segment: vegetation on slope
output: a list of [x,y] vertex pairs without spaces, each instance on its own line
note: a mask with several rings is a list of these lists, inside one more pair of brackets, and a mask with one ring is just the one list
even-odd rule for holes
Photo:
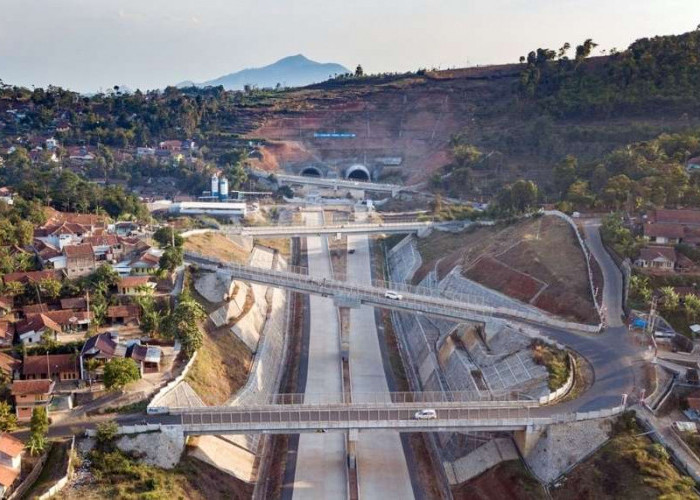
[[614,428],[612,439],[590,458],[575,468],[560,488],[552,491],[554,499],[566,499],[570,498],[593,499],[630,498],[639,499],[682,499],[699,498],[693,489],[694,483],[691,478],[682,475],[672,464],[667,451],[661,445],[651,442],[638,425],[632,412],[621,415]]

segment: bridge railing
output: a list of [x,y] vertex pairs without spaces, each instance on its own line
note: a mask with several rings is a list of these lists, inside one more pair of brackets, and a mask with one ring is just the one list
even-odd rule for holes
[[[386,404],[390,405],[397,404],[434,403],[466,403],[504,405],[538,405],[536,401],[524,394],[515,392],[491,393],[484,391],[426,391],[424,392],[353,392],[353,404]],[[342,402],[344,395],[333,393],[326,394],[302,393],[277,394],[270,397],[267,402],[272,405],[299,405],[330,404]]]

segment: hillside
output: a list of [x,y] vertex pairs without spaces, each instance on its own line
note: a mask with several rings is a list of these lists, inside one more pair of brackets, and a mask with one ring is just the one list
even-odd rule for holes
[[335,75],[349,73],[348,69],[336,63],[319,63],[311,60],[300,54],[281,59],[274,63],[263,67],[246,69],[216,78],[199,84],[199,86],[222,86],[227,90],[242,90],[247,85],[262,88],[274,88],[278,85],[285,87],[299,87],[324,81]]
[[438,232],[425,239],[418,239],[418,246],[423,262],[412,280],[417,285],[432,269],[436,269],[441,280],[456,266],[461,266],[461,273],[465,277],[511,297],[549,312],[578,321],[593,323],[597,322],[597,315],[593,304],[584,256],[570,226],[559,217],[547,216],[522,221],[512,224],[478,228],[469,232],[455,234]]

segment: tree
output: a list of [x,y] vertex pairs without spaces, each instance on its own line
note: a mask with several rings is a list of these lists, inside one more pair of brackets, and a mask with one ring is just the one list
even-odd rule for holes
[[662,307],[665,312],[669,313],[673,313],[678,309],[680,300],[677,292],[671,286],[661,287],[660,291],[662,295]]
[[44,451],[46,444],[45,436],[41,435],[32,433],[28,441],[26,446],[32,456],[38,455]]
[[170,226],[165,226],[160,228],[154,233],[153,238],[158,244],[161,248],[165,248],[172,245],[173,239],[176,247],[180,247],[184,244],[184,240],[180,234],[176,232],[174,228]]
[[176,247],[168,246],[163,253],[159,260],[159,266],[161,270],[166,271],[172,272],[183,263],[184,257],[184,252],[182,247]]
[[51,278],[46,278],[39,281],[39,289],[41,294],[44,298],[49,300],[53,300],[59,297],[61,293],[62,286],[61,282],[55,279]]
[[98,443],[102,445],[110,444],[114,439],[117,435],[119,428],[118,424],[114,421],[108,421],[106,422],[102,422],[97,424],[97,429],[96,438]]
[[234,190],[241,190],[244,184],[248,179],[248,175],[245,169],[243,161],[239,161],[234,164],[234,166],[230,169],[231,185]]
[[198,303],[185,291],[180,296],[179,302],[173,311],[163,322],[163,332],[169,336],[180,340],[185,353],[190,357],[202,345],[203,337],[199,325],[206,317],[206,313],[202,306]]
[[0,401],[0,431],[4,432],[8,432],[14,430],[17,426],[17,418],[15,413],[7,402],[3,401]]
[[90,358],[86,360],[84,365],[88,375],[90,382],[95,379],[95,375],[97,370],[100,366],[100,362],[94,358]]
[[364,76],[364,72],[362,67],[359,63],[355,71],[355,77],[362,77]]
[[49,423],[46,407],[42,406],[37,406],[33,408],[30,424],[30,432],[33,434],[39,434],[44,436],[48,433]]
[[559,196],[560,196],[567,192],[568,188],[576,179],[576,173],[578,162],[574,156],[568,155],[564,160],[555,166],[553,173],[553,178],[554,186]]
[[5,295],[16,296],[22,295],[25,293],[26,289],[24,284],[18,281],[12,281],[10,282],[5,282],[3,288],[3,292]]
[[538,199],[538,189],[536,184],[532,181],[518,180],[509,188],[510,192],[509,198],[510,204],[510,209],[518,213],[526,212],[532,208]]
[[122,388],[128,384],[141,378],[139,367],[133,359],[129,358],[113,358],[104,365],[103,379],[105,386],[108,390],[117,390]]
[[700,315],[700,299],[697,295],[691,294],[686,294],[683,299],[684,304],[684,308],[688,321],[696,321]]

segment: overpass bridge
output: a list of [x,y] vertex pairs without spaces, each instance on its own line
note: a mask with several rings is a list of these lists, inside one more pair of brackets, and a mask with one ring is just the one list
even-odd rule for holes
[[[295,268],[296,272],[267,269],[246,265],[224,262],[191,252],[185,252],[186,260],[210,269],[228,273],[232,278],[302,293],[333,297],[338,305],[348,307],[358,307],[363,304],[420,314],[430,315],[456,321],[473,321],[482,322],[489,318],[498,318],[542,326],[581,331],[592,333],[600,331],[600,325],[587,325],[565,321],[548,315],[544,311],[540,314],[526,311],[486,305],[484,297],[425,287],[417,287],[401,283],[393,283],[377,280],[370,285],[327,279],[320,280],[307,275],[305,268]],[[399,300],[386,297],[389,291],[399,292],[402,296]]]
[[[621,405],[588,412],[559,413],[556,406],[540,406],[536,401],[450,401],[380,402],[326,403],[315,402],[299,404],[266,404],[236,407],[170,408],[167,416],[160,417],[164,424],[181,426],[184,433],[194,435],[211,434],[260,433],[343,432],[350,430],[376,430],[389,429],[404,432],[446,431],[453,430],[478,431],[526,431],[533,427],[612,416],[624,410],[625,403],[623,395]],[[427,408],[435,409],[436,418],[425,420],[415,418],[416,412]]]
[[418,233],[438,226],[443,227],[463,227],[465,223],[422,221],[406,222],[362,223],[326,224],[318,226],[281,225],[267,226],[252,226],[248,227],[229,225],[222,226],[220,231],[227,235],[234,235],[259,237],[268,236],[316,236],[334,234],[368,234],[372,233],[391,234],[401,234]]

